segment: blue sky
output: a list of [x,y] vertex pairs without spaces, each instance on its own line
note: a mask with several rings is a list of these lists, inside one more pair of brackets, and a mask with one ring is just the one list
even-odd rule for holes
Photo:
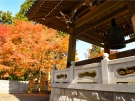
[[4,11],[4,12],[8,11],[12,12],[12,16],[16,16],[15,15],[20,9],[20,5],[24,3],[25,0],[0,0],[0,10]]
[[[20,9],[20,5],[24,3],[25,0],[0,0],[0,10],[4,11],[4,12],[8,11],[12,12],[12,16],[16,16],[15,15]],[[87,53],[87,49],[91,48],[91,44],[83,42],[84,41],[77,41],[77,44],[76,49],[78,53],[79,60],[84,60],[85,58],[84,54]],[[127,44],[126,48],[124,48],[120,50],[117,51],[122,51],[132,49],[135,47],[135,41],[134,43],[128,44]],[[127,37],[126,39],[128,39]]]

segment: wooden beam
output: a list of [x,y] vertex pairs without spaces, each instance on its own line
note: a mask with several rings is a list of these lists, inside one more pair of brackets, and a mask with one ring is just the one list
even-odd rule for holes
[[99,28],[95,28],[98,30],[102,32],[102,33],[106,33],[106,31],[105,30],[98,27]]
[[85,0],[83,1],[80,3],[80,2],[74,6],[70,13],[68,14],[71,14],[76,10],[80,9],[83,5],[84,2],[85,4],[86,0]]
[[77,17],[78,17],[83,15],[91,9],[87,8],[85,9],[78,14]]
[[[39,20],[37,19],[41,20],[45,21],[41,18],[44,18],[44,16],[40,17],[35,17],[30,19],[35,20]],[[53,17],[48,17],[44,20],[50,20],[54,18],[56,18],[56,16],[51,16]]]
[[94,22],[89,25],[85,26],[82,27],[77,29],[75,33],[76,37],[77,36],[85,32],[94,27],[95,27],[104,22],[108,19],[108,20],[119,14],[128,9],[128,6],[126,5],[116,11],[98,20]]
[[40,8],[40,6],[43,2],[43,0],[37,0],[35,1],[34,2],[34,3],[30,9],[25,15],[30,19],[36,11],[38,8],[39,6]]
[[134,33],[133,29],[132,28],[130,29],[126,29],[124,32],[124,36],[128,36]]
[[80,40],[85,41],[85,42],[93,44],[98,46],[104,48],[104,45],[101,44],[93,40],[88,39],[84,37],[79,36],[75,37]]
[[88,13],[79,19],[75,22],[75,28],[77,28],[88,22],[94,18],[98,16],[106,11],[110,10],[111,8],[121,3],[123,1],[113,1],[109,0],[111,1],[106,1],[102,4],[97,7],[93,10]]
[[135,42],[135,38],[131,38],[133,39],[126,40],[125,43],[127,44],[133,42]]
[[110,54],[110,50],[108,44],[108,42],[105,42],[104,45],[104,53],[106,53]]
[[101,41],[106,42],[107,38],[104,36],[99,34],[99,33],[93,31],[89,31],[83,34],[85,34],[86,35],[93,38]]
[[133,5],[129,5],[129,10],[131,17],[131,19],[133,27],[134,33],[135,31],[135,10],[134,10],[135,8],[135,4],[131,4]]

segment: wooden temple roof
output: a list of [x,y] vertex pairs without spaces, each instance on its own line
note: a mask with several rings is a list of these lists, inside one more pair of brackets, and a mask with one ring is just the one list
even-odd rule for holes
[[[25,15],[31,20],[35,21],[38,23],[43,24],[51,28],[65,32],[70,34],[70,27],[74,25],[76,38],[99,46],[104,47],[101,43],[102,43],[106,42],[106,38],[108,33],[109,28],[111,28],[111,19],[115,17],[117,25],[121,27],[124,33],[124,37],[129,36],[133,34],[133,28],[131,20],[131,15],[129,10],[129,6],[135,4],[135,1],[127,1],[119,0],[115,1],[109,0],[111,1],[105,0],[35,0],[34,4],[31,7],[26,13]],[[133,39],[129,39],[131,40],[126,40],[126,44],[127,43],[134,41]]]

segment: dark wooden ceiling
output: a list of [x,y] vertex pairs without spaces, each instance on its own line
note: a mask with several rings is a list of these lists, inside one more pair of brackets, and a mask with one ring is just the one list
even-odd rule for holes
[[[107,42],[106,41],[106,36],[107,38],[108,31],[111,27],[111,19],[113,18],[117,19],[116,20],[117,25],[121,27],[124,33],[124,37],[129,36],[133,34],[133,27],[131,21],[131,16],[129,10],[129,6],[131,5],[135,5],[135,1],[127,1],[119,0],[115,1],[99,0],[36,0],[30,9],[26,13],[26,15],[29,19],[45,25],[47,26],[70,34],[70,28],[73,24],[75,27],[75,34],[76,38],[90,43],[95,44],[99,46],[104,47],[101,43]],[[133,41],[131,40],[127,40],[126,43],[131,42]]]

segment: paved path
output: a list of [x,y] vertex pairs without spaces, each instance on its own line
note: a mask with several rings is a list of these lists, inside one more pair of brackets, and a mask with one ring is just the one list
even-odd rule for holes
[[49,96],[49,94],[0,94],[0,101],[49,101],[50,94]]

